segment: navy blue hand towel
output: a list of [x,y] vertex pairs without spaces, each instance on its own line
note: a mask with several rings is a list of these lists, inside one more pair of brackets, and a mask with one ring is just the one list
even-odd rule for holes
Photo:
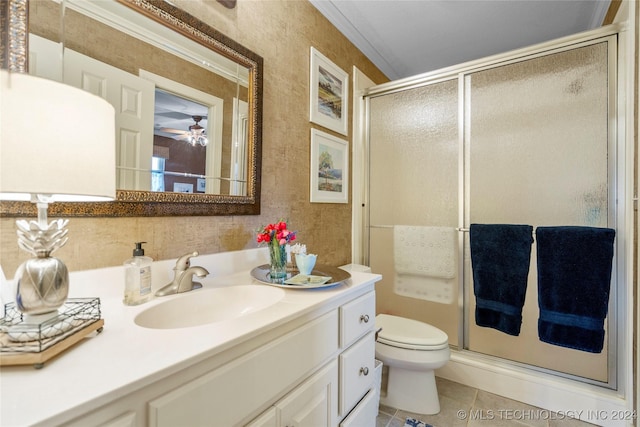
[[522,320],[522,308],[524,304],[530,262],[531,248],[533,241],[533,227],[529,225],[495,224],[470,224],[470,248],[473,274],[474,290],[476,301],[475,317],[477,326],[494,328],[508,334],[517,336],[520,332]]
[[541,341],[556,345],[599,354],[603,348],[605,332],[603,326],[607,313],[609,297],[615,234],[614,229],[573,226],[562,226],[560,227],[538,227],[536,231],[537,242],[538,292],[540,315],[538,323],[538,333]]

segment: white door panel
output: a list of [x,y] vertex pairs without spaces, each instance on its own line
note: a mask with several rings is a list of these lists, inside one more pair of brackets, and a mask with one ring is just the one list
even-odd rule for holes
[[58,82],[62,81],[62,44],[30,33],[29,36],[29,74]]
[[149,81],[66,48],[64,55],[64,81],[68,84],[81,88],[105,99],[115,107],[116,115],[117,155],[118,162],[117,188],[132,190],[151,190],[151,162],[153,154],[153,137],[155,85]]

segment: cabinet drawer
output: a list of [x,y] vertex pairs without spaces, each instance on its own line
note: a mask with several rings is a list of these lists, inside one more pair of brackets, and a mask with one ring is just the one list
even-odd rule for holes
[[375,292],[370,292],[349,303],[343,305],[340,309],[340,340],[341,348],[346,348],[354,342],[361,336],[374,327],[375,321]]
[[340,395],[339,410],[340,416],[346,415],[366,393],[373,386],[375,374],[374,372],[375,364],[375,347],[374,332],[372,330],[359,341],[339,356],[340,366]]
[[366,395],[358,404],[340,424],[340,427],[352,427],[375,426],[378,413],[378,401],[375,389],[370,389]]

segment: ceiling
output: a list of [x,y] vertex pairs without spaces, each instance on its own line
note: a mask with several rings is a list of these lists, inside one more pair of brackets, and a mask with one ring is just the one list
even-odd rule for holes
[[312,4],[380,69],[391,81],[454,65],[596,28],[601,26],[610,4],[610,0],[310,0]]

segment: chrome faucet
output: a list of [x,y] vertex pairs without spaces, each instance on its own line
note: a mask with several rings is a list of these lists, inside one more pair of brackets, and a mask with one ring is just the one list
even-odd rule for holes
[[200,288],[201,288],[203,284],[193,281],[193,276],[204,277],[210,273],[205,268],[197,266],[193,267],[190,266],[190,259],[199,255],[197,251],[194,252],[183,255],[178,259],[174,268],[174,277],[173,281],[156,292],[155,296],[163,296],[185,292]]

